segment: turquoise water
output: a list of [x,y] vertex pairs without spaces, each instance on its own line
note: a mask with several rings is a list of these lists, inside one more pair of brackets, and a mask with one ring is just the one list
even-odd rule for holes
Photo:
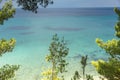
[[[106,40],[114,38],[114,27],[116,20],[117,22],[117,17],[115,13],[113,12],[113,8],[85,8],[87,9],[81,8],[82,9],[77,8],[79,9],[40,9],[37,15],[30,12],[26,12],[18,9],[16,14],[14,18],[12,18],[7,21],[5,21],[4,25],[0,25],[0,38],[10,39],[11,38],[15,38],[17,41],[15,49],[10,53],[3,55],[0,59],[1,66],[5,64],[20,64],[21,66],[20,70],[18,71],[17,76],[18,80],[32,80],[36,77],[36,80],[40,77],[41,68],[46,66],[48,63],[45,62],[45,56],[50,52],[48,51],[52,36],[56,33],[57,33],[59,37],[63,37],[64,36],[66,41],[68,42],[68,46],[70,50],[68,55],[67,60],[70,64],[69,63],[68,69],[71,74],[76,70],[80,70],[80,66],[79,62],[82,55],[87,55],[89,56],[88,61],[88,67],[86,68],[88,73],[93,71],[93,75],[97,73],[95,72],[94,68],[90,65],[90,60],[95,60],[102,59],[107,60],[108,55],[101,49],[99,48],[95,42],[96,37],[97,38],[102,38],[105,42]],[[67,77],[72,77],[66,74]],[[72,69],[72,70],[69,69],[73,68]]]

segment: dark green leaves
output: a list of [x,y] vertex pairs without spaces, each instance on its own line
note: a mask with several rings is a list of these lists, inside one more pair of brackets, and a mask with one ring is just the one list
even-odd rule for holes
[[51,61],[55,60],[53,61],[57,64],[56,65],[59,69],[61,73],[66,71],[65,68],[65,67],[68,63],[67,64],[64,58],[68,55],[68,53],[69,49],[66,47],[66,43],[63,37],[61,40],[57,37],[57,34],[55,34],[52,39],[52,40],[51,44],[49,48],[50,52],[50,54],[51,58],[52,56]]
[[87,57],[88,59],[87,54],[86,56],[82,56],[81,61],[83,72],[83,80],[85,77],[85,68],[87,64]]
[[78,71],[75,71],[73,78],[70,79],[72,80],[80,80],[81,77]]
[[57,36],[57,34],[53,36],[51,44],[49,48],[51,55],[54,57],[60,58],[61,56],[61,58],[67,56],[69,50],[66,46],[66,41],[65,43],[64,38],[62,38],[61,42]]
[[119,16],[120,16],[120,10],[119,9],[115,7],[114,10],[115,13]]
[[81,61],[82,66],[85,67],[87,64],[87,54],[86,56],[82,56]]
[[86,75],[86,80],[94,80],[93,76],[91,75]]
[[[64,39],[65,38],[59,39],[59,38],[56,33],[55,35],[53,35],[52,41],[49,47],[49,49],[50,53],[46,56],[46,60],[52,64],[52,76],[51,74],[52,80],[54,80],[54,77],[58,76],[58,73],[68,72],[66,70],[66,67],[68,64],[65,59],[65,58],[68,54],[69,50],[69,48],[67,48],[66,43]],[[61,77],[64,79],[64,76]]]
[[40,5],[45,8],[50,4],[53,4],[53,1],[51,0],[17,0],[18,6],[22,6],[22,9],[30,11],[37,13],[37,10],[39,6]]
[[120,38],[120,10],[118,8],[114,8],[115,13],[118,15],[118,21],[115,26],[115,31],[116,31],[115,35],[119,38]]
[[12,18],[15,13],[15,8],[13,8],[12,1],[10,0],[8,1],[3,5],[2,9],[0,9],[0,24],[3,24],[4,22],[4,20],[9,20],[7,19]]
[[115,28],[115,32],[116,30],[115,34],[119,39],[120,37],[120,21],[116,23]]
[[15,70],[16,72],[19,68],[19,65],[9,65],[8,64],[4,65],[1,69],[0,67],[0,80],[9,80],[9,79],[14,77],[15,75]]

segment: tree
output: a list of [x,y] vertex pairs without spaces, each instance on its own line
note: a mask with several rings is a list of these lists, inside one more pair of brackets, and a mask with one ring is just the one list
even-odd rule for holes
[[88,56],[86,55],[87,56],[82,56],[81,61],[83,72],[83,80],[85,79],[85,68],[87,64],[87,62]]
[[[22,6],[22,9],[30,11],[37,13],[38,5],[39,3],[42,7],[46,8],[48,5],[49,4],[53,4],[53,1],[51,0],[17,0],[18,6]],[[0,25],[3,25],[4,21],[10,19],[8,18],[13,18],[16,11],[17,10],[13,7],[12,0],[8,0],[10,1],[5,1],[5,3],[0,10]],[[5,65],[1,68],[0,69],[0,80],[7,80],[14,77],[15,75],[15,71],[19,69],[19,65],[7,65],[9,64]],[[14,38],[12,38],[9,40],[1,39],[0,42],[0,56],[1,56],[7,52],[10,52],[14,49],[16,41]],[[3,0],[0,0],[0,4],[2,1]]]
[[[5,3],[0,10],[0,24],[3,24],[4,22],[4,20],[9,20],[7,19],[12,18],[15,13],[15,8],[13,8],[12,1],[13,0],[10,0],[6,2]],[[2,0],[0,2],[1,4]]]
[[[80,62],[82,66],[82,71],[83,75],[82,80],[94,80],[93,76],[88,74],[85,74],[85,69],[87,65],[87,61],[88,57],[86,54],[86,56],[82,56]],[[81,77],[79,71],[75,71],[75,72],[72,78],[70,79],[73,80],[81,80]]]
[[[52,41],[49,48],[50,53],[46,56],[46,60],[51,63],[52,67],[53,68],[48,69],[48,70],[43,72],[42,74],[45,76],[46,76],[44,79],[43,77],[43,80],[46,80],[46,78],[47,77],[47,79],[47,80],[57,80],[61,79],[58,77],[59,72],[60,73],[66,72],[66,65],[68,65],[68,64],[65,59],[65,58],[68,54],[69,50],[69,48],[67,48],[66,43],[63,37],[61,40],[57,37],[57,34],[55,34],[52,39]],[[64,78],[63,74],[61,78],[63,78],[64,80]]]
[[[14,77],[15,75],[15,71],[19,69],[19,65],[9,65],[8,64],[4,65],[1,69],[0,67],[0,80],[9,80],[9,79]],[[1,56],[7,52],[9,52],[13,51],[13,50],[15,46],[16,40],[13,38],[9,40],[2,39],[1,41],[0,39],[0,56]]]
[[[0,67],[0,80],[9,80],[9,79],[14,77],[15,75],[15,71],[19,69],[19,65],[9,65],[8,64],[4,65],[1,69]],[[16,40],[13,38],[12,38],[9,40],[1,39],[0,42],[0,57],[7,52],[9,52],[13,51],[13,50],[15,46]]]
[[95,67],[99,74],[103,75],[103,76],[109,80],[120,80],[120,38],[119,40],[120,36],[120,10],[118,8],[114,8],[114,11],[117,13],[118,17],[118,21],[115,26],[115,32],[116,30],[115,35],[119,38],[117,39],[108,40],[107,42],[103,42],[102,40],[97,38],[96,41],[96,42],[98,45],[99,46],[106,51],[106,53],[110,54],[110,59],[109,57],[108,61],[101,60],[95,61],[92,62],[92,63]]
[[[9,18],[13,17],[13,16],[15,13],[15,8],[12,7],[12,1],[10,1],[12,0],[8,1],[4,4],[0,10],[0,24],[3,24],[4,22],[4,20],[8,20]],[[8,64],[4,65],[4,66],[0,68],[0,80],[9,80],[9,79],[14,77],[15,75],[15,71],[19,69],[19,65],[9,65]],[[7,52],[9,52],[13,51],[13,50],[15,46],[16,40],[13,38],[12,38],[9,40],[1,39],[0,42],[0,57]],[[0,0],[1,3],[3,1],[1,0]]]
[[19,65],[9,65],[8,64],[4,65],[1,69],[0,67],[0,80],[9,80],[15,76],[15,71],[19,69]]
[[53,4],[53,1],[51,0],[17,0],[18,6],[22,6],[22,9],[30,11],[37,13],[37,10],[39,6],[40,5],[45,8],[50,4]]
[[[45,8],[50,4],[53,4],[53,1],[51,0],[17,0],[18,6],[21,6],[23,10],[31,11],[35,13],[37,13],[37,10],[39,6],[40,5]],[[16,11],[17,10],[13,7],[12,2],[12,0],[9,0],[8,2],[7,0],[0,10],[0,24],[3,24],[4,22],[4,20],[8,20],[9,18],[13,18]],[[2,1],[3,0],[0,0],[0,4]]]
[[2,39],[1,41],[0,39],[0,56],[1,56],[7,52],[11,52],[15,46],[16,40],[13,38],[9,40]]

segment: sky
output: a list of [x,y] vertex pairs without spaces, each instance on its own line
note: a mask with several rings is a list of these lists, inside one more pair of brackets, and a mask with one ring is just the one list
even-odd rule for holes
[[74,8],[87,7],[120,7],[120,0],[54,0],[54,4],[49,6],[50,7],[55,7],[60,8],[58,7],[63,8]]
[[[120,0],[53,0],[54,2],[54,4],[53,5],[49,5],[48,8],[75,8],[88,7],[120,7]],[[17,5],[14,1],[14,6],[17,7]],[[2,1],[4,2],[5,0]]]

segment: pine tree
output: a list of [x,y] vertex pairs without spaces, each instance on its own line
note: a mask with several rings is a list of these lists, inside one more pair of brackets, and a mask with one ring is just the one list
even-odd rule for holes
[[[6,2],[5,3],[0,10],[0,24],[3,24],[5,20],[9,20],[8,19],[13,17],[16,11],[14,7],[13,9],[12,0],[10,0]],[[0,2],[1,4],[2,0]]]
[[[15,13],[15,8],[13,8],[12,4],[12,0],[10,0],[6,2],[5,3],[0,10],[0,25],[1,25],[5,22],[3,21],[10,19],[8,18],[12,18]],[[15,75],[15,71],[19,69],[19,65],[13,65],[5,64],[7,65],[2,65],[4,66],[0,68],[0,80],[9,80],[9,79],[14,77]],[[0,42],[0,57],[2,57],[2,55],[8,52],[12,52],[15,46],[16,40],[13,38],[9,39],[11,40],[1,39]],[[0,4],[2,1],[3,0],[0,0]]]
[[39,6],[40,5],[45,8],[50,4],[53,4],[53,0],[17,0],[18,6],[19,6],[23,7],[21,8],[28,11],[31,11],[37,13],[37,10]]
[[50,64],[51,62],[52,68],[48,69],[48,70],[43,72],[42,74],[45,76],[42,80],[58,80],[63,79],[64,80],[64,76],[63,75],[60,77],[57,75],[64,72],[66,72],[66,67],[68,64],[65,59],[65,58],[68,54],[69,50],[69,48],[67,48],[66,43],[63,37],[61,40],[60,40],[57,35],[58,34],[55,34],[52,39],[52,41],[49,48],[50,53],[46,56],[46,62],[47,60]]
[[119,40],[120,36],[120,10],[118,8],[114,8],[114,11],[117,13],[118,17],[118,21],[115,26],[115,35],[119,38],[117,39],[108,40],[107,42],[103,42],[102,40],[97,38],[96,41],[96,42],[98,45],[99,46],[106,51],[106,54],[107,52],[110,56],[108,59],[108,61],[100,60],[96,61],[92,61],[92,63],[96,69],[99,74],[103,76],[109,80],[120,80],[120,38]]

